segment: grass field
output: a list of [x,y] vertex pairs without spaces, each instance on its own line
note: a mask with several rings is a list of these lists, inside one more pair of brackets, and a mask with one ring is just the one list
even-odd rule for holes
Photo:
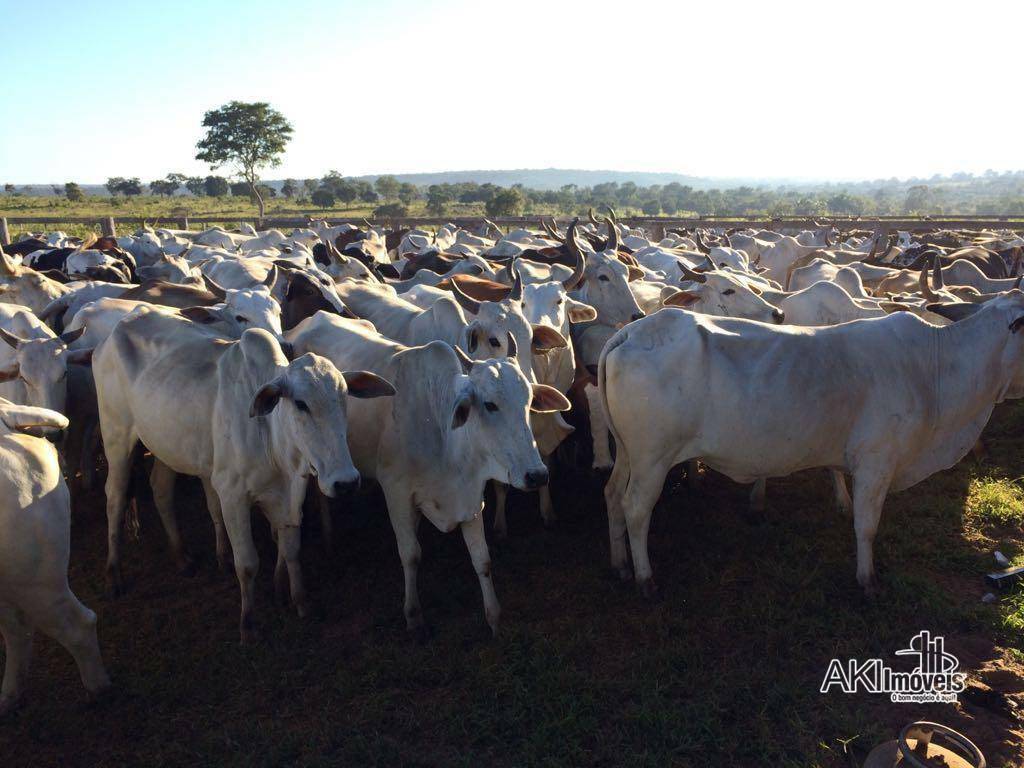
[[[90,196],[80,203],[72,203],[63,197],[47,197],[16,195],[0,195],[0,217],[140,217],[148,219],[155,224],[160,221],[187,216],[204,217],[222,217],[225,223],[233,225],[240,221],[251,222],[258,217],[258,208],[245,197],[216,198],[180,196],[172,197],[141,196],[130,198],[117,198]],[[266,201],[265,216],[294,216],[299,211],[315,213],[329,219],[333,216],[348,218],[370,216],[379,203],[367,204],[338,205],[328,209],[319,209],[307,201],[301,202],[279,198],[272,198]],[[449,206],[448,215],[454,216],[483,216],[483,204],[455,204]],[[66,224],[59,227],[69,234],[80,236],[94,231],[99,232],[98,227],[79,224]],[[12,235],[28,230],[55,229],[55,225],[28,225],[11,223]],[[425,201],[418,200],[409,205],[409,216],[426,216]]]
[[[982,575],[993,568],[992,549],[1024,563],[1024,496],[1022,490],[1024,404],[1000,406],[985,435],[989,455],[981,464],[972,458],[887,501],[875,552],[883,588],[881,599],[867,603],[856,584],[852,522],[830,508],[830,484],[823,470],[769,482],[767,518],[756,524],[746,519],[747,489],[710,472],[696,491],[671,474],[651,525],[651,553],[662,596],[647,603],[609,574],[602,480],[585,469],[587,456],[564,463],[552,486],[561,521],[552,532],[542,529],[533,496],[511,494],[510,539],[494,548],[494,579],[504,611],[501,637],[490,639],[482,614],[478,583],[459,535],[441,535],[424,522],[420,591],[435,637],[423,646],[406,636],[401,607],[404,580],[379,490],[365,490],[354,505],[337,509],[338,545],[334,556],[323,554],[314,520],[307,527],[303,561],[320,617],[305,623],[272,599],[273,544],[261,518],[255,528],[262,566],[258,584],[265,640],[255,648],[237,645],[238,583],[216,571],[210,526],[196,481],[179,481],[179,510],[187,540],[202,559],[195,577],[175,574],[151,503],[142,500],[142,538],[126,547],[127,596],[104,599],[105,526],[102,491],[80,496],[73,513],[71,582],[78,595],[99,614],[100,643],[117,688],[111,698],[88,704],[69,657],[49,639],[39,639],[27,708],[0,726],[2,766],[397,766],[858,766],[869,749],[914,719],[939,720],[975,738],[994,766],[1023,764],[1024,740],[1015,705],[1024,702],[1024,599],[1018,590],[984,605]],[[891,704],[883,695],[818,693],[830,658],[878,658],[903,669],[893,653],[923,628],[942,635],[972,680],[959,705]],[[581,444],[571,437],[563,460]]]

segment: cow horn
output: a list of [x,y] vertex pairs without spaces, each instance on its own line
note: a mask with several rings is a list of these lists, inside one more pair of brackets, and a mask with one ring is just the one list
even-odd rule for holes
[[458,346],[454,346],[453,348],[458,358],[464,374],[468,375],[472,369],[474,361]]
[[506,298],[515,301],[522,301],[523,293],[523,282],[522,277],[514,261],[509,268],[514,277],[513,283],[510,292]]
[[17,349],[19,344],[22,341],[18,337],[10,333],[5,328],[0,328],[0,338],[12,348]]
[[567,291],[573,290],[579,283],[582,279],[585,269],[585,258],[579,246],[576,236],[576,232],[579,221],[579,217],[575,217],[568,227],[567,234],[565,241],[570,254],[574,259],[573,273],[563,283],[564,289]]
[[[561,242],[562,241],[554,227],[550,224],[542,217],[541,222],[542,226],[547,233],[555,240]],[[554,221],[552,218],[552,222]]]
[[835,242],[832,238],[832,230],[831,226],[825,227],[825,247],[832,247]]
[[930,302],[940,302],[942,298],[933,292],[929,283],[929,271],[930,265],[926,264],[922,268],[919,275],[919,290],[923,298]]
[[508,331],[508,352],[507,357],[512,358],[516,358],[518,350],[516,342],[514,337],[511,331]]
[[684,279],[700,283],[706,283],[707,279],[706,275],[694,271],[681,262],[678,262],[679,268],[683,275]]
[[479,313],[480,309],[481,303],[462,292],[456,281],[451,280],[451,290],[458,304],[466,311],[474,315]]
[[696,244],[699,251],[705,254],[710,254],[710,249],[704,241],[699,229],[694,229],[694,235]]
[[594,212],[593,208],[590,208],[588,212],[588,216],[591,223],[596,225],[600,223],[599,222]]
[[373,226],[365,217],[363,218],[362,219],[363,223],[365,224],[368,230],[372,230]]
[[492,229],[499,235],[499,239],[504,236],[503,232],[498,226],[498,225],[491,220],[485,217],[483,222],[489,227],[487,228]]
[[278,273],[278,269],[276,265],[272,265],[265,278],[261,284],[271,290],[277,281]]
[[885,252],[881,255],[880,260],[885,261],[889,256],[889,255],[895,247],[898,238],[898,234],[891,234],[889,238],[888,244]]
[[226,299],[226,291],[212,279],[203,272],[202,277],[206,289],[218,299],[218,301],[222,301]]
[[933,255],[933,287],[940,290],[945,288],[944,279],[942,272],[940,258],[938,254]]
[[610,205],[605,207],[608,209],[609,216],[613,223],[617,223],[617,216],[614,209]]
[[619,238],[619,233],[616,225],[614,221],[611,217],[605,217],[604,220],[608,228],[608,237],[605,246],[605,250],[610,250],[614,252],[618,251],[620,243]]
[[13,263],[12,263],[7,256],[0,247],[0,273],[12,276],[18,275]]

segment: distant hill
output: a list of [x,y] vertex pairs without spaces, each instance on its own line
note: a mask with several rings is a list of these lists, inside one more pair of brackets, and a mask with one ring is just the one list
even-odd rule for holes
[[[639,186],[663,185],[674,182],[700,189],[731,187],[746,183],[742,180],[717,179],[670,173],[656,173],[604,170],[550,169],[485,170],[451,171],[432,173],[391,174],[400,181],[422,186],[435,184],[476,182],[480,184],[489,183],[504,187],[520,184],[528,188],[544,190],[554,190],[570,184],[580,187],[591,187],[598,184],[612,182],[621,183],[632,182]],[[368,175],[357,178],[373,181],[380,175]]]
[[[663,185],[675,182],[696,189],[726,188],[767,183],[779,183],[779,180],[735,179],[691,176],[682,174],[599,170],[551,169],[540,169],[447,171],[432,173],[393,174],[399,181],[426,187],[433,184],[475,182],[480,184],[489,183],[504,187],[520,184],[531,189],[553,190],[569,184],[585,187],[611,182],[621,183],[632,182],[639,186]],[[19,191],[31,186],[31,194],[39,196],[50,196],[54,195],[50,183],[20,184],[15,185]],[[107,196],[107,189],[101,184],[80,184],[85,194]],[[263,182],[279,190],[283,183],[284,179],[274,179]],[[372,183],[383,173],[355,177]]]

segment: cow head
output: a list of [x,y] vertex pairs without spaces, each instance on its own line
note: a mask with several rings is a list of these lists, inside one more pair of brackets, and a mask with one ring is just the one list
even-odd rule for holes
[[[611,249],[584,255],[576,238],[578,218],[570,224],[565,242],[576,265],[572,274],[565,283],[566,290],[575,293],[573,297],[595,308],[598,323],[618,327],[644,316],[628,284],[631,276],[630,268],[618,258],[616,251]],[[614,225],[609,221],[610,238],[614,245],[618,241],[613,239]]]
[[[356,489],[359,483],[359,475],[353,464],[347,442],[347,409],[346,396],[369,398],[394,395],[395,391],[390,383],[373,373],[358,371],[341,373],[328,359],[308,353],[289,363],[279,375],[259,388],[253,397],[249,417],[267,417],[275,413],[275,427],[285,435],[290,448],[301,456],[310,473],[316,476],[319,488],[326,497],[332,498]],[[253,331],[243,334],[243,341]]]
[[13,355],[8,355],[8,363],[0,363],[0,382],[20,378],[26,388],[28,404],[60,412],[65,411],[67,386],[67,364],[72,363],[85,363],[91,360],[92,349],[70,351],[67,346],[83,334],[84,328],[68,332],[57,338],[22,339],[0,327],[0,339],[13,350]]
[[665,306],[682,308],[692,311],[716,316],[744,318],[767,323],[780,324],[785,320],[784,313],[764,299],[758,289],[731,273],[720,271],[697,273],[680,264],[682,289],[667,288],[663,301]]
[[464,375],[457,377],[451,427],[453,431],[464,429],[476,447],[486,458],[486,475],[491,479],[506,483],[523,490],[535,489],[547,483],[548,471],[541,459],[531,430],[529,416],[531,411],[545,413],[568,410],[570,405],[567,399],[553,387],[529,382],[516,363],[508,360],[472,361],[462,356]]

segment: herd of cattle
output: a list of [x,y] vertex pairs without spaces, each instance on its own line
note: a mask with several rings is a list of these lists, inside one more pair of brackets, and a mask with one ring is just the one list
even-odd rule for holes
[[[739,482],[753,483],[752,508],[764,505],[765,480],[815,466],[831,469],[838,505],[852,512],[857,544],[857,579],[867,591],[873,588],[872,546],[885,496],[956,463],[974,447],[996,403],[1024,392],[1024,300],[1019,275],[1024,239],[1011,232],[839,232],[829,224],[801,232],[671,230],[659,241],[609,216],[504,233],[486,219],[478,232],[446,225],[434,233],[312,221],[294,232],[211,229],[199,232],[144,228],[132,236],[77,240],[60,233],[25,235],[3,249],[0,268],[0,624],[7,649],[0,713],[15,707],[24,687],[34,629],[53,636],[73,655],[89,692],[110,685],[97,645],[96,617],[68,588],[70,497],[65,477],[86,488],[93,483],[98,450],[105,452],[109,585],[120,591],[123,529],[136,524],[130,492],[135,453],[143,446],[153,457],[149,484],[178,567],[191,567],[175,519],[175,476],[186,473],[202,480],[220,564],[240,581],[242,641],[253,639],[257,556],[250,525],[253,506],[267,517],[277,546],[275,582],[303,616],[309,609],[300,566],[300,530],[311,477],[324,498],[346,497],[366,477],[382,486],[405,577],[404,617],[414,634],[425,629],[417,588],[420,516],[445,532],[460,528],[480,583],[487,623],[497,633],[500,617],[482,514],[485,485],[495,483],[494,536],[505,536],[506,486],[537,492],[544,522],[556,517],[547,486],[555,449],[574,430],[561,414],[572,407],[587,414],[595,469],[613,468],[605,489],[612,566],[647,595],[655,590],[646,542],[652,509],[672,466],[699,461]],[[329,538],[330,517],[322,501],[322,523]]]

